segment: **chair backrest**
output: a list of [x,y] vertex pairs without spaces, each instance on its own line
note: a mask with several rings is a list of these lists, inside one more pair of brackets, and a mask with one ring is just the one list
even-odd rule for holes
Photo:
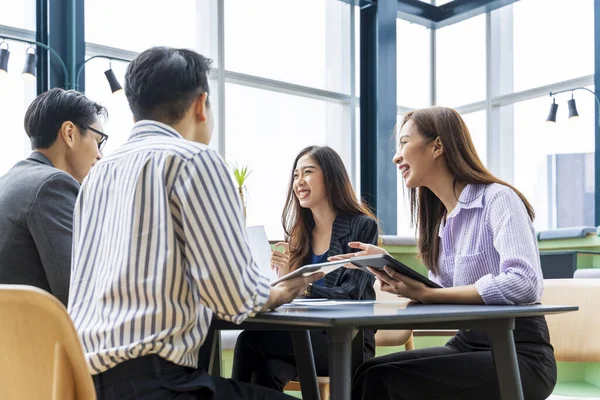
[[[405,344],[411,336],[413,330],[378,330],[375,336],[376,346],[400,346]],[[374,286],[376,294],[376,300],[381,301],[403,301],[398,296],[385,292],[380,289],[380,285],[377,280]],[[405,300],[408,304],[408,299]]]
[[581,362],[596,362],[600,361],[600,317],[598,310],[598,304],[600,304],[600,279],[549,279],[544,281],[544,293],[542,299],[542,304],[553,305],[579,305],[579,311],[546,316],[550,332],[551,343],[554,347],[556,359],[560,361]]
[[575,270],[573,277],[573,278],[578,279],[583,278],[600,279],[600,268],[582,268],[584,269],[579,269]]
[[81,344],[71,320],[64,306],[58,300],[48,293],[35,287],[20,285],[0,285],[0,319],[2,327],[0,331],[0,399],[36,399],[69,400],[73,399],[92,400],[96,398],[94,386],[85,361]]

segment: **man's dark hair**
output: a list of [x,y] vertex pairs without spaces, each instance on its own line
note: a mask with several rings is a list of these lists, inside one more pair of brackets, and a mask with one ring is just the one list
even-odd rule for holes
[[[197,97],[204,93],[209,93],[208,74],[212,61],[192,50],[163,47],[153,47],[143,52],[130,63],[125,74],[125,92],[135,120],[151,119],[170,124],[179,122]],[[206,106],[210,106],[207,97]]]
[[[81,93],[71,90],[66,90],[58,88],[53,88],[43,93],[33,100],[26,112],[24,120],[24,127],[26,132],[30,139],[32,149],[40,148],[41,149],[49,148],[55,141],[58,135],[59,130],[64,122],[69,121],[80,127],[86,127],[94,123],[100,116],[107,117],[107,112],[106,108],[91,100]],[[87,131],[82,129],[81,134],[86,135]]]

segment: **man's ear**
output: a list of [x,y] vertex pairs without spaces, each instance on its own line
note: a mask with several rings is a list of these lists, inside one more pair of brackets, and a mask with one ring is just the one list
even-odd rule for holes
[[57,138],[63,141],[69,148],[73,148],[75,139],[76,130],[76,126],[70,121],[65,121],[61,126],[58,133]]
[[209,93],[205,92],[200,95],[197,98],[195,102],[195,112],[199,120],[202,122],[206,121],[207,117],[207,105],[206,103],[208,99],[208,94]]
[[444,147],[439,136],[434,140],[434,145],[433,149],[434,149],[433,153],[434,159],[436,159],[444,153]]

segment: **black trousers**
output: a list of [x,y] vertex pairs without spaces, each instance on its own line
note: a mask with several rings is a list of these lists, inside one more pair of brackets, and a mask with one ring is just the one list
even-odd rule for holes
[[158,400],[166,399],[189,400],[194,399],[205,400],[233,400],[240,399],[263,400],[285,400],[293,398],[282,393],[262,387],[211,376],[203,369],[196,369],[179,366],[163,359],[156,355],[151,355],[123,362],[101,374],[93,376],[94,383],[98,400]]
[[[237,381],[255,384],[281,391],[289,381],[294,380],[298,375],[292,339],[290,332],[284,331],[243,331],[239,336],[235,345],[232,379]],[[326,332],[321,330],[312,330],[310,333],[317,375],[322,376],[328,376],[328,342]]]
[[[372,359],[360,365],[354,376],[352,390],[352,400],[388,399],[393,400],[460,400],[482,399],[489,400],[501,399],[495,366],[487,332],[474,330],[472,331],[461,331],[445,346],[406,351]],[[514,334],[521,381],[525,400],[545,400],[552,392],[556,382],[556,365],[544,317],[517,318]]]

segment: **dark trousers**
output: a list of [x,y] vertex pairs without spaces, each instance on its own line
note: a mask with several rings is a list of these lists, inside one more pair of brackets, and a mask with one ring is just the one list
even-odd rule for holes
[[[431,399],[442,400],[500,399],[500,392],[494,361],[491,350],[463,348],[446,345],[418,350],[406,351],[372,359],[364,363],[357,369],[352,386],[352,400],[388,399],[393,400],[424,400]],[[556,370],[552,360],[547,357],[548,351],[543,345],[527,344],[525,349],[532,357],[519,352],[517,347],[517,356],[524,398],[528,400],[542,400],[551,395],[556,379]]]
[[[294,380],[298,375],[292,339],[290,332],[284,331],[243,331],[238,337],[235,348],[232,378],[237,381],[255,384],[281,391],[289,381]],[[312,330],[310,333],[317,375],[322,376],[328,376],[328,343],[326,331]]]
[[98,400],[158,400],[166,399],[189,400],[193,399],[208,400],[230,400],[241,399],[264,400],[285,400],[293,398],[282,393],[261,387],[217,377],[212,377],[204,370],[179,366],[163,359],[156,355],[151,355],[123,362],[101,374],[93,376],[94,383]]

